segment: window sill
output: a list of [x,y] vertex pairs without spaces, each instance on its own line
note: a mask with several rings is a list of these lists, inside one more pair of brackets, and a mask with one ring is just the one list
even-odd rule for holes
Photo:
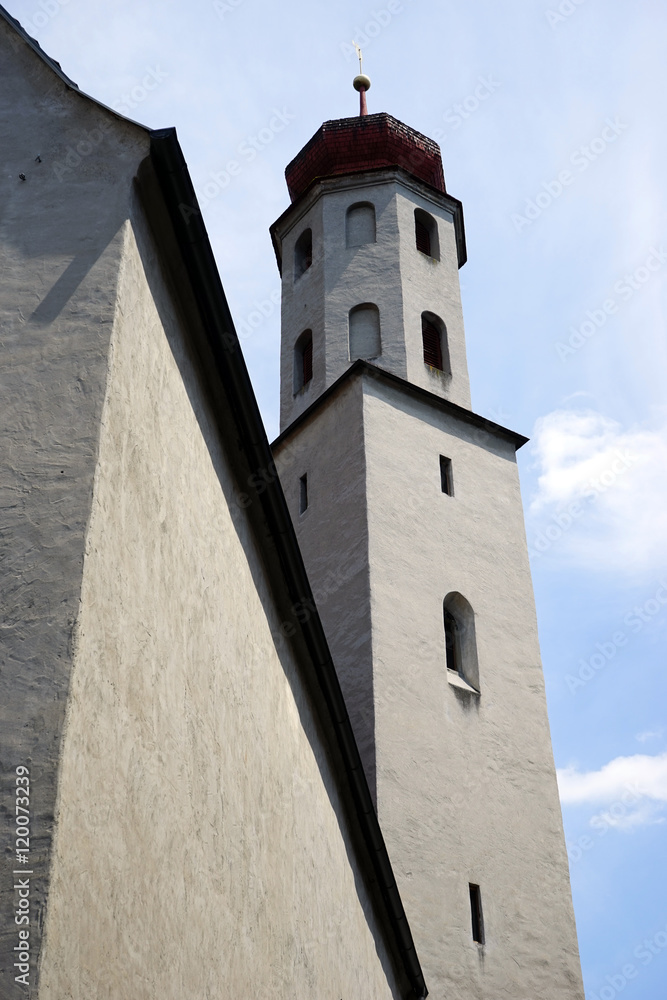
[[447,671],[447,677],[448,683],[455,687],[459,688],[477,696],[479,696],[480,692],[472,686],[462,677],[455,671],[448,668]]

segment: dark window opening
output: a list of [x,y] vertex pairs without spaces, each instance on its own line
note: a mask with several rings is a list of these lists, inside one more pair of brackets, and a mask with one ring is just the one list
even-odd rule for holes
[[456,683],[452,674],[457,674],[471,689],[479,694],[479,669],[475,633],[474,613],[468,601],[459,593],[451,592],[446,597],[443,603],[446,663],[449,682]]
[[415,241],[417,250],[434,261],[440,260],[439,242],[437,220],[427,212],[417,207],[414,214],[415,220]]
[[309,338],[303,347],[302,363],[303,367],[303,385],[306,385],[312,378],[312,361],[313,349],[312,338]]
[[480,944],[484,944],[484,931],[480,887],[477,885],[469,884],[472,925],[472,932],[473,940]]
[[453,488],[452,463],[450,459],[440,455],[441,491],[449,496],[454,496]]
[[441,371],[443,370],[443,365],[441,339],[440,332],[434,324],[427,320],[423,320],[422,326],[423,346],[424,363]]
[[294,350],[294,393],[296,394],[310,382],[313,376],[313,343],[311,330],[306,330],[301,334],[296,343]]
[[425,224],[416,218],[415,224],[416,248],[422,253],[430,257],[431,255],[431,240],[429,231]]
[[300,486],[299,493],[299,513],[303,514],[308,507],[308,491],[307,474],[304,474],[299,481]]
[[294,257],[294,279],[295,281],[305,273],[312,265],[313,256],[312,251],[312,231],[309,228],[300,235],[295,244]]
[[458,631],[458,624],[454,616],[449,610],[445,608],[444,613],[445,642],[446,650],[446,668],[457,673],[461,673],[461,668],[460,645]]

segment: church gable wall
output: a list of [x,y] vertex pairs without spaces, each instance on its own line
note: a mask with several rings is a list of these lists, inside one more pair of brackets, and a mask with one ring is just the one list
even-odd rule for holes
[[[6,806],[1,814],[3,852],[13,843],[16,766],[30,767],[31,954],[38,957],[51,842],[59,750],[71,665],[71,636],[79,605],[84,539],[89,516],[124,223],[127,216],[131,178],[148,150],[148,137],[137,127],[124,124],[67,87],[6,22],[0,17],[0,275],[0,405],[2,409],[3,449],[0,600],[3,610],[0,662],[0,761]],[[0,898],[0,966],[11,979],[18,928],[14,922],[13,857],[5,853]],[[11,982],[0,988],[4,996],[23,988]]]
[[201,388],[198,374],[138,209],[126,234],[90,526],[86,539],[81,610],[77,627],[72,687],[64,742],[53,869],[39,999],[226,997],[251,993],[257,1000],[317,996],[390,998],[399,995],[350,842],[328,759],[290,645],[286,642],[248,520]]

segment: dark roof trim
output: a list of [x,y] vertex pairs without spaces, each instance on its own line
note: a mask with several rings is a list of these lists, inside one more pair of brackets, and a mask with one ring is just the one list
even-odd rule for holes
[[[257,490],[257,499],[278,555],[282,576],[279,585],[287,589],[291,600],[298,604],[313,597],[281,486],[277,478],[267,483],[260,472],[272,468],[273,459],[189,173],[174,128],[151,132],[151,158],[194,294],[211,353],[234,416],[236,433],[253,475],[251,479],[261,480],[262,488]],[[394,933],[399,961],[417,997],[426,997],[427,989],[368,786],[333,662],[319,616],[316,612],[294,625],[300,630],[310,655],[319,687],[330,717],[360,826],[384,903],[386,915]]]
[[358,173],[315,178],[304,191],[280,216],[270,227],[270,231],[279,271],[282,276],[282,240],[278,233],[278,228],[303,202],[318,185],[329,182],[342,181],[354,177],[359,181],[381,173],[394,172],[404,175],[416,186],[423,186],[430,196],[445,207],[453,216],[459,270],[467,261],[467,246],[462,202],[451,195],[443,192],[417,177],[401,166],[382,166],[377,168]]
[[528,438],[401,378],[399,376],[361,359],[356,361],[306,409],[273,441],[271,448],[276,449],[288,438],[297,427],[309,419],[326,400],[339,390],[345,381],[357,375],[367,375],[415,398],[434,406],[468,424],[496,436],[504,438],[514,444],[517,450],[528,442]]
[[60,78],[67,88],[74,91],[104,110],[110,113],[120,120],[140,128],[145,132],[149,131],[144,125],[128,118],[82,91],[75,82],[66,75],[58,62],[53,59],[44,51],[36,40],[30,36],[20,23],[6,9],[0,5],[0,15],[49,68],[54,73]]

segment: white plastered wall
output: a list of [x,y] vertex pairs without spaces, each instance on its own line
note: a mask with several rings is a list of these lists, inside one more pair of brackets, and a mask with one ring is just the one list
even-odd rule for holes
[[[549,730],[514,445],[493,432],[467,424],[436,408],[367,378],[364,399],[378,813],[432,996],[444,1000],[482,1000],[502,996],[540,1000],[583,1000],[568,868]],[[480,695],[453,686],[446,668],[442,601],[451,591],[461,593],[473,607],[479,665]],[[472,940],[468,883],[480,884],[487,941],[482,948]],[[452,459],[454,497],[441,492],[439,455]]]
[[[435,200],[428,199],[415,188],[398,184],[396,194],[396,206],[399,233],[400,265],[403,296],[403,317],[407,362],[407,380],[468,409],[471,403],[459,277],[458,257],[453,216]],[[451,377],[424,364],[421,317],[423,312],[433,313],[445,324],[451,371]],[[415,209],[421,209],[429,214],[437,225],[440,259],[436,261],[417,250],[415,240]]]
[[54,852],[39,1000],[140,1000],[247,996],[293,1000],[294,996],[398,997],[346,829],[328,761],[291,650],[279,637],[280,625],[244,511],[234,505],[235,488],[142,221],[136,212],[126,231],[91,517],[87,536],[71,691],[61,758]]
[[[348,324],[350,309],[365,303],[375,303],[380,313],[382,352],[372,363],[465,407],[471,406],[461,303],[455,230],[452,214],[437,198],[428,198],[422,185],[397,178],[394,170],[373,178],[355,176],[324,181],[308,194],[281,225],[283,264],[282,293],[281,404],[282,431],[349,367]],[[436,314],[446,326],[452,376],[424,366],[421,315],[426,311]],[[346,210],[359,202],[373,204],[376,217],[376,242],[360,246],[346,247]],[[295,395],[292,376],[294,344],[306,328],[313,329],[313,380]],[[438,229],[440,260],[429,258],[416,249],[414,211],[419,208],[430,213]],[[313,265],[294,281],[294,244],[307,227],[313,232]]]
[[[346,383],[276,447],[276,461],[348,706],[370,784],[376,789],[378,814],[431,996],[440,1000],[525,1000],[583,1000],[569,876],[548,723],[514,443],[490,428],[467,422],[378,379],[361,374]],[[451,592],[461,593],[474,609],[479,667],[480,696],[453,685],[446,664],[442,601]],[[487,942],[482,948],[472,940],[469,883],[481,886]],[[452,460],[454,497],[441,492],[439,456]],[[310,507],[305,515],[298,514],[298,477],[308,471]],[[369,577],[360,564],[367,552]]]

